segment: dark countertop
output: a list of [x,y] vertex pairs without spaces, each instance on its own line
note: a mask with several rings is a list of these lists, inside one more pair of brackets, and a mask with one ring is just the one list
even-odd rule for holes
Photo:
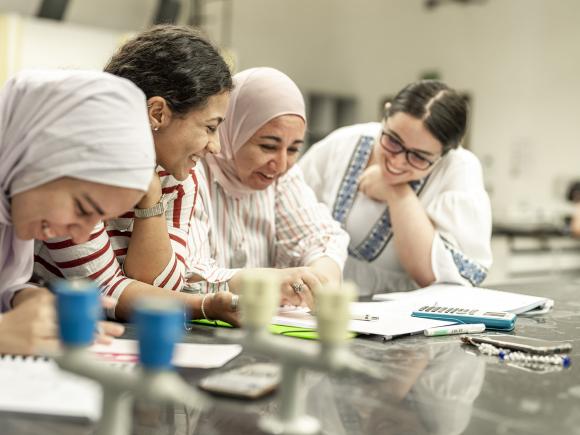
[[[305,376],[307,412],[320,419],[325,434],[337,435],[342,434],[482,434],[526,434],[580,434],[580,289],[580,279],[567,281],[498,286],[502,289],[553,298],[557,302],[552,312],[537,318],[519,318],[514,334],[552,340],[565,340],[573,343],[572,367],[548,372],[535,372],[498,361],[496,357],[477,355],[473,349],[461,344],[457,336],[430,338],[419,336],[400,338],[387,342],[377,338],[356,338],[348,345],[355,354],[383,365],[388,377],[381,382],[356,375],[338,377],[309,372]],[[253,402],[218,399],[214,408],[200,416],[194,434],[260,434],[256,421],[261,414],[274,412],[277,405],[275,395]],[[53,421],[38,417],[24,418],[0,414],[0,435],[47,434],[90,434],[94,427],[63,421]],[[141,435],[178,433],[184,435],[186,418],[183,409],[171,410],[163,409],[149,414],[147,419],[139,417],[135,422],[135,432]],[[184,341],[206,343],[223,341],[214,337],[212,328],[195,326]],[[221,370],[266,359],[244,352]],[[181,370],[185,379],[193,385],[212,370]],[[135,331],[129,326],[127,336],[132,337]]]

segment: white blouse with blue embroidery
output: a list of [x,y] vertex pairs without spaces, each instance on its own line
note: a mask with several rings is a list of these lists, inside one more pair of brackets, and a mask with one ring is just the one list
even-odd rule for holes
[[[410,277],[401,265],[393,242],[388,205],[372,200],[358,190],[358,179],[366,167],[375,141],[381,130],[381,123],[365,123],[342,128],[312,146],[299,162],[306,181],[314,190],[319,200],[330,207],[334,217],[350,235],[349,257],[344,269],[345,279],[356,281],[362,294],[415,289],[419,287]],[[491,208],[489,198],[485,190],[481,166],[476,156],[469,151],[460,147],[447,153],[436,166],[429,176],[424,179],[411,183],[436,230],[431,253],[432,268],[437,282],[455,283],[465,285],[481,285],[492,262],[491,243]]]

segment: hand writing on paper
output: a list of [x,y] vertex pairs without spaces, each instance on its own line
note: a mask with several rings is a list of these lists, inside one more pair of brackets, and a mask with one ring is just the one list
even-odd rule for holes
[[37,354],[43,351],[54,351],[58,349],[58,331],[54,306],[54,296],[47,291],[43,292],[35,288],[34,295],[23,300],[12,310],[4,314],[0,320],[0,353],[23,355],[30,355]]
[[[124,326],[118,323],[107,321],[98,321],[97,333],[95,339],[95,343],[106,344],[110,344],[114,337],[118,337],[122,335],[125,330]],[[117,302],[113,298],[107,297],[102,297],[101,301],[103,308],[113,308]]]
[[314,271],[311,267],[293,267],[295,268],[277,269],[276,271],[279,276],[281,284],[281,296],[280,305],[308,306],[310,309],[314,309],[315,302],[314,297],[314,290],[322,284],[320,277]]
[[[312,309],[314,306],[314,295],[313,290],[321,285],[322,280],[318,273],[311,267],[294,267],[290,268],[279,269],[271,268],[254,268],[250,270],[258,272],[262,270],[272,272],[276,274],[280,283],[280,305],[307,306]],[[241,290],[243,274],[251,269],[246,269],[242,272],[239,272],[230,279],[229,284],[231,290],[238,293]]]

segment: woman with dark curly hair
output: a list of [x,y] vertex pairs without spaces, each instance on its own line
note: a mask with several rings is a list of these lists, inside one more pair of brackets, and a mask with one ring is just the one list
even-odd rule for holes
[[157,158],[156,174],[147,193],[131,212],[115,219],[99,223],[94,229],[88,242],[78,245],[67,239],[51,239],[37,244],[35,272],[46,279],[82,277],[94,279],[100,286],[103,293],[117,300],[116,307],[108,311],[110,317],[127,320],[136,298],[149,295],[171,295],[183,301],[193,317],[204,317],[204,312],[214,318],[236,322],[229,294],[223,294],[202,308],[200,296],[180,293],[184,280],[189,224],[198,190],[194,167],[207,153],[217,153],[220,149],[217,127],[223,121],[232,85],[230,70],[214,46],[195,30],[184,26],[162,25],[141,33],[123,45],[105,66],[105,71],[131,81],[143,91],[147,100],[148,119],[152,130]]

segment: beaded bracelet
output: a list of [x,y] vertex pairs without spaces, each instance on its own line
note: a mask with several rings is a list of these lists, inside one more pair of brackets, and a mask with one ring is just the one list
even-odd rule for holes
[[529,364],[544,364],[559,365],[568,368],[571,364],[571,359],[569,355],[537,355],[519,351],[510,351],[509,349],[497,348],[497,347],[487,343],[476,344],[480,353],[484,355],[497,356],[500,361],[508,361]]

